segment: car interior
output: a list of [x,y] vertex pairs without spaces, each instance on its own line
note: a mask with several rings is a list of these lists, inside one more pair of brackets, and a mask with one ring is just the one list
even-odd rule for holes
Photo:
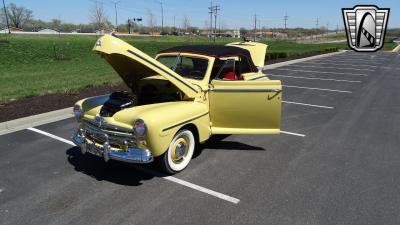
[[244,73],[248,73],[251,72],[250,66],[247,60],[237,56],[236,57],[218,58],[215,61],[210,80],[215,80],[213,79],[232,81],[239,80],[243,80],[242,76],[240,76]]

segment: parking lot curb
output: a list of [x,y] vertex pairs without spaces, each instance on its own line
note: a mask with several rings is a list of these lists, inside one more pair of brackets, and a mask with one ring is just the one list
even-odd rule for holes
[[18,119],[0,123],[0,135],[2,135],[22,130],[31,127],[39,126],[45,124],[54,122],[66,119],[71,118],[73,117],[72,110],[72,108],[67,108],[59,110],[58,110],[45,113],[31,116]]
[[268,65],[264,66],[263,70],[268,69],[273,69],[284,66],[290,65],[296,63],[303,62],[316,59],[321,58],[327,57],[339,54],[346,52],[348,51],[346,50],[339,50],[341,51],[331,53],[323,54],[309,57],[292,60],[278,63]]

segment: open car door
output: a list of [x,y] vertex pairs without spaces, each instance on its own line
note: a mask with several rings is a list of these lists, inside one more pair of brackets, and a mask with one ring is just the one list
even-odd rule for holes
[[201,92],[198,87],[192,84],[171,69],[136,48],[116,37],[109,35],[105,35],[97,41],[93,50],[94,51],[102,55],[120,76],[128,86],[133,89],[140,79],[141,79],[155,75],[160,75],[168,80],[190,98],[194,98],[202,93]]
[[209,96],[210,100],[210,108],[211,130],[212,134],[276,134],[280,133],[281,105],[281,82],[278,80],[241,81],[213,80],[210,86]]

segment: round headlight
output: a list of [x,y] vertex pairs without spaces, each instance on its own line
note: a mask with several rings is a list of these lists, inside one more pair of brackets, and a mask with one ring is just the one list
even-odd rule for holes
[[141,119],[139,119],[135,121],[135,123],[134,127],[136,135],[141,136],[145,136],[147,128],[146,129],[146,125],[145,122]]
[[83,116],[83,112],[81,107],[79,106],[81,105],[75,105],[73,109],[73,112],[76,119],[79,119]]

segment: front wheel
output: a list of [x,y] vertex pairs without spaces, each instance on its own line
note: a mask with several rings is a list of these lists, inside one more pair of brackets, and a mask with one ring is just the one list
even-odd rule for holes
[[160,157],[160,163],[163,170],[169,174],[174,174],[179,172],[185,169],[189,163],[193,155],[195,147],[195,139],[193,134],[190,130],[184,129],[178,132],[174,137],[169,146],[167,151]]

